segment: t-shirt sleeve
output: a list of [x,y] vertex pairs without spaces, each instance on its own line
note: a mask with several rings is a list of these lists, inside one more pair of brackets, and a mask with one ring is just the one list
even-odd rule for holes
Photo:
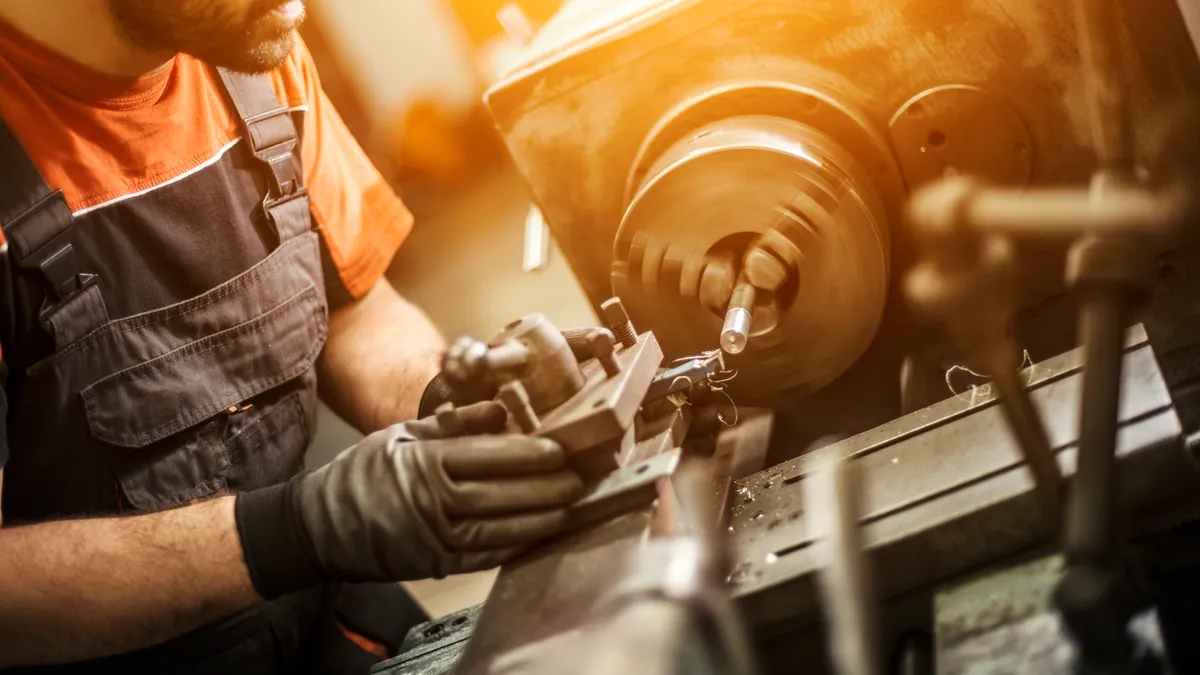
[[352,298],[361,298],[381,277],[412,228],[413,217],[360,147],[321,88],[315,67],[303,42],[298,42],[286,68],[292,72],[284,74],[302,88],[305,106],[302,153],[306,185],[310,193],[311,209],[323,236],[328,254],[345,289]]

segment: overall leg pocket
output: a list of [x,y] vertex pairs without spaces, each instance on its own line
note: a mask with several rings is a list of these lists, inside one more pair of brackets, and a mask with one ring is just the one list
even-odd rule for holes
[[231,464],[229,455],[222,441],[225,425],[223,420],[216,418],[145,447],[134,450],[116,449],[114,466],[125,502],[138,511],[150,511],[184,504],[218,494],[226,490],[226,479]]
[[303,470],[305,453],[312,439],[316,403],[315,378],[305,376],[290,385],[266,393],[243,405],[240,412],[232,414],[225,445],[231,464],[227,479],[227,488],[232,491],[250,490],[284,482]]

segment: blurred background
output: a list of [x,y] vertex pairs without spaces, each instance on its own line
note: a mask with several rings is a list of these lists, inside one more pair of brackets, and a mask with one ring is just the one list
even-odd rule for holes
[[[324,88],[353,133],[414,214],[416,227],[389,269],[389,279],[402,294],[422,307],[449,338],[464,334],[485,338],[513,319],[537,310],[558,325],[566,328],[591,324],[595,316],[573,275],[551,242],[542,270],[524,271],[525,229],[531,206],[524,184],[509,163],[482,103],[483,92],[538,26],[558,9],[562,0],[309,0],[309,18],[301,32],[317,64]],[[410,585],[410,589],[434,618],[484,601],[495,573],[481,574]],[[321,466],[361,437],[326,408],[321,410],[317,437],[307,459],[310,467]]]

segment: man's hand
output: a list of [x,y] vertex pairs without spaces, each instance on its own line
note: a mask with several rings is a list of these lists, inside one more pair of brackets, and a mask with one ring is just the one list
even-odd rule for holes
[[[285,493],[262,501],[261,496],[243,495],[239,503],[239,525],[256,587],[267,597],[289,591],[314,577],[351,581],[398,581],[442,576],[491,568],[511,558],[524,548],[559,531],[567,519],[566,507],[582,495],[581,479],[567,468],[564,453],[554,442],[524,436],[479,434],[502,431],[507,419],[503,408],[492,401],[457,409],[453,425],[470,436],[450,437],[435,418],[395,426],[370,436],[320,470],[292,481]],[[272,508],[291,514],[285,519],[308,555],[309,570],[296,571],[297,555],[288,555],[275,534],[281,524],[263,513]]]

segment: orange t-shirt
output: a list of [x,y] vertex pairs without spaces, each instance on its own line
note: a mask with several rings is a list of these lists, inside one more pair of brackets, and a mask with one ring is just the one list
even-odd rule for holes
[[[227,160],[240,135],[239,123],[212,68],[188,55],[180,55],[156,71],[135,79],[109,77],[78,64],[0,21],[0,114],[51,187],[61,189],[71,210],[78,218],[129,200],[145,200]],[[321,89],[312,59],[300,41],[283,66],[269,75],[280,100],[298,121],[305,183],[310,193],[311,209],[340,280],[351,297],[361,297],[381,276],[413,225],[411,215],[364,154]]]

